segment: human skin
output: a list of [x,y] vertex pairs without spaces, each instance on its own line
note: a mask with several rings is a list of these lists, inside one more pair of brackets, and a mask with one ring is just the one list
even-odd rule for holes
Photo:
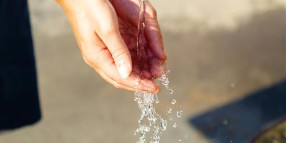
[[149,2],[146,3],[145,24],[145,33],[143,37],[141,37],[140,42],[144,47],[143,60],[138,60],[136,49],[137,49],[137,40],[139,13],[139,7],[138,0],[56,0],[57,3],[63,8],[70,23],[85,62],[89,65],[104,79],[111,84],[118,88],[134,91],[137,90],[146,91],[154,93],[159,91],[160,87],[153,79],[161,75],[164,69],[165,62],[167,57],[163,45],[162,37],[157,19],[156,12]]

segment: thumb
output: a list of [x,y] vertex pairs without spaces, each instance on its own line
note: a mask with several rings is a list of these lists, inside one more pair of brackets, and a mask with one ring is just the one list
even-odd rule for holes
[[100,11],[97,16],[97,21],[98,25],[97,30],[99,36],[104,43],[107,47],[110,52],[115,63],[117,67],[117,69],[119,73],[122,78],[127,78],[130,74],[132,71],[132,63],[130,54],[128,49],[124,41],[121,36],[119,29],[119,27],[117,18],[116,13],[112,5],[108,2],[104,3],[102,3],[98,10]]
[[114,29],[102,35],[101,37],[103,41],[107,47],[111,54],[116,66],[119,73],[122,78],[127,78],[130,74],[132,71],[132,62],[130,53],[125,43],[120,34],[119,29]]
[[119,33],[114,33],[113,38],[114,36],[113,40],[111,40],[112,38],[109,39],[107,46],[112,56],[117,67],[117,69],[119,73],[122,78],[127,78],[130,74],[132,71],[132,62],[129,50],[128,49],[121,37]]

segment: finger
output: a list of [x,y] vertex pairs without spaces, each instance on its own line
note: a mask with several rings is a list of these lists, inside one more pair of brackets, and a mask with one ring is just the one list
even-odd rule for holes
[[133,67],[132,73],[139,75],[141,74],[141,71],[139,65],[135,64],[133,64],[133,65],[132,69]]
[[152,76],[150,72],[146,70],[143,70],[142,73],[142,77],[148,79],[152,79]]
[[[138,74],[133,74],[127,78],[125,79],[124,79],[120,77],[118,72],[117,72],[115,64],[112,61],[108,60],[111,56],[108,50],[109,49],[102,49],[100,53],[95,57],[99,58],[95,61],[92,59],[85,60],[88,64],[96,70],[103,79],[117,88],[124,89],[132,91],[140,90],[141,91],[146,91],[154,93],[159,92],[160,88],[155,82],[146,80],[141,80]],[[98,62],[104,64],[97,64]],[[104,65],[106,65],[108,66],[102,66]],[[107,65],[111,65],[112,66],[109,66]],[[107,73],[104,72],[108,71],[107,72]]]
[[149,45],[154,55],[162,60],[166,60],[167,56],[163,45],[163,40],[161,32],[157,18],[157,14],[155,10],[149,2],[147,2],[146,5],[145,23],[146,25],[145,29],[147,40],[148,38]]
[[[132,91],[136,88],[122,84],[120,82],[113,80],[112,76],[118,76],[118,79],[124,79],[120,77],[115,65],[112,59],[112,57],[108,49],[106,48],[102,48],[99,50],[93,51],[92,53],[87,51],[92,51],[87,49],[89,48],[84,48],[83,51],[83,53],[89,53],[89,56],[83,56],[88,58],[84,58],[87,63],[93,68],[95,69],[103,79],[114,86],[114,87],[128,90]],[[107,75],[104,71],[108,70],[109,69],[116,70],[114,71],[118,74],[114,75]],[[100,49],[99,47],[98,47],[94,49]],[[110,65],[111,67],[106,66],[106,65]],[[90,49],[92,49],[91,47]]]
[[164,61],[155,57],[154,56],[151,60],[150,58],[150,64],[151,68],[150,71],[152,76],[156,78],[161,76],[163,74],[164,70],[164,65],[163,63]]
[[[125,89],[127,90],[134,91],[134,89],[130,87],[126,86],[123,85],[118,83],[113,80],[103,72],[99,69],[101,69],[104,67],[101,65],[110,65],[115,66],[111,55],[109,50],[107,49],[105,45],[101,40],[96,33],[90,32],[83,32],[86,31],[91,31],[89,30],[84,30],[80,33],[81,35],[81,41],[83,41],[85,42],[79,45],[85,45],[80,48],[85,62],[93,68],[103,79],[117,88]],[[78,36],[76,35],[76,37],[80,37]]]
[[161,76],[163,74],[165,67],[165,61],[158,58],[154,56],[152,51],[148,50],[149,63],[150,67],[150,72],[152,76],[156,78]]
[[132,64],[131,57],[129,51],[120,34],[119,29],[117,17],[114,9],[110,3],[108,2],[107,2],[101,5],[100,9],[101,13],[103,13],[106,15],[101,15],[99,14],[98,18],[99,24],[95,31],[97,31],[99,36],[105,44],[109,50],[111,54],[116,65],[117,69],[120,74],[121,78],[127,78],[131,72],[132,70]]
[[109,50],[109,48],[108,50],[102,42],[101,44],[99,37],[94,33],[95,34],[90,34],[83,36],[86,37],[84,40],[85,41],[84,48],[82,48],[82,53],[84,58],[87,63],[97,71],[99,71],[98,73],[108,82],[115,86],[115,87],[130,90],[135,92],[136,88],[142,91],[154,92],[154,93],[159,91],[160,90],[159,85],[152,81],[146,80],[141,80],[138,74],[133,74],[129,77],[125,79],[121,78],[114,62],[112,58],[112,56]]
[[135,89],[128,86],[123,85],[118,83],[119,82],[116,82],[113,80],[103,72],[99,70],[96,70],[97,73],[106,81],[112,85],[117,88],[123,89],[131,91],[135,91]]
[[122,17],[131,23],[135,26],[139,25],[138,24],[139,7],[139,5],[138,0],[110,0],[116,11],[118,15]]
[[158,84],[151,80],[144,79],[140,79],[139,75],[131,73],[129,77],[124,79],[122,78],[120,78],[119,74],[116,70],[116,65],[115,67],[114,63],[110,63],[114,65],[106,65],[108,64],[103,65],[102,71],[109,77],[114,81],[120,84],[134,89],[138,89],[142,91],[146,91],[154,93],[157,92],[159,92],[160,88],[160,87]]

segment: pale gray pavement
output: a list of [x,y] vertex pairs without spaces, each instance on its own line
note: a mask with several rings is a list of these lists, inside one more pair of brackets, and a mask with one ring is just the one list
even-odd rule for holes
[[[176,93],[171,96],[177,98],[177,106],[182,105],[184,110],[183,118],[177,121],[178,125],[176,129],[169,128],[162,136],[162,143],[177,143],[179,138],[184,143],[209,143],[213,142],[188,123],[187,120],[217,107],[222,106],[245,96],[251,93],[272,85],[286,78],[285,65],[285,1],[281,0],[230,0],[155,0],[151,2],[156,6],[164,37],[165,45],[168,56],[168,67],[171,71],[170,78],[171,86]],[[0,143],[135,143],[138,138],[133,136],[133,132],[136,127],[140,112],[133,100],[132,93],[113,88],[103,80],[87,65],[83,61],[69,25],[61,9],[51,0],[30,0],[30,6],[37,63],[41,103],[44,118],[36,125],[0,134]],[[160,102],[156,109],[160,114],[164,115],[170,105],[170,97],[164,89],[160,95]]]

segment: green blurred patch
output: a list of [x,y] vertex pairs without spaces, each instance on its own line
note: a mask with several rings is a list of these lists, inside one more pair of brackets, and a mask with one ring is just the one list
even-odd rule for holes
[[286,143],[286,119],[282,120],[284,121],[280,121],[280,122],[269,127],[256,136],[255,140],[254,140],[250,143]]

